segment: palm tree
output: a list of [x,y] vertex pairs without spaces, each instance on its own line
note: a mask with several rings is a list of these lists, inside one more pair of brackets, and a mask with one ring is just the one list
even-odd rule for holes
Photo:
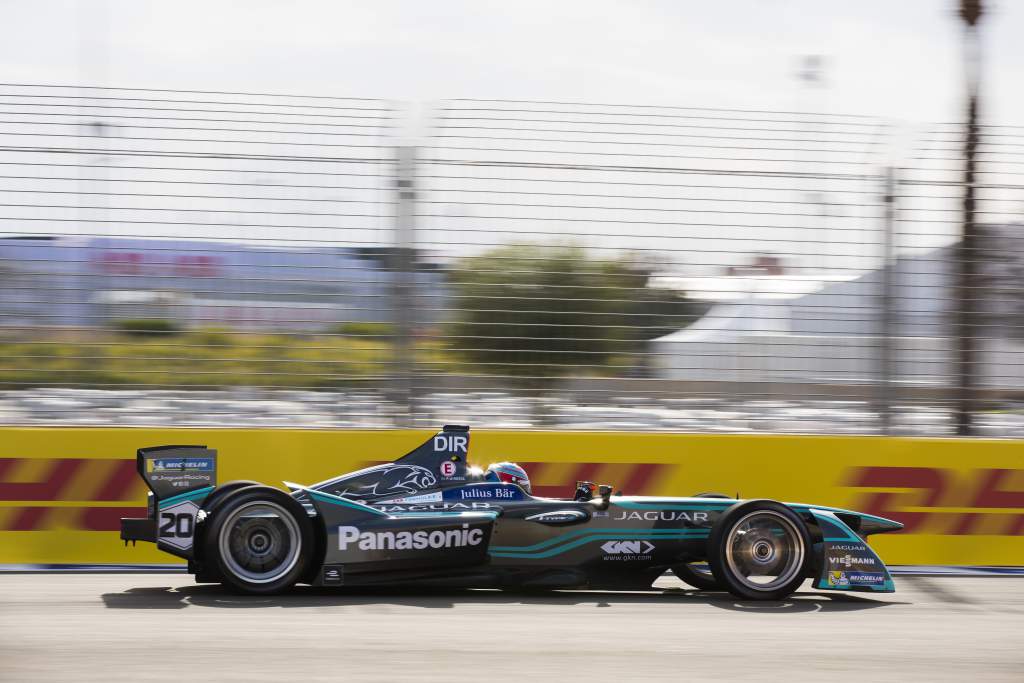
[[965,162],[964,175],[963,226],[956,261],[957,273],[954,322],[954,334],[957,389],[955,422],[957,435],[967,436],[972,433],[972,416],[975,406],[977,359],[976,325],[979,306],[980,238],[980,228],[975,221],[975,161],[978,138],[977,116],[980,73],[979,44],[977,25],[983,13],[982,0],[961,0],[959,14],[965,25],[964,43],[967,96],[967,118],[964,155]]

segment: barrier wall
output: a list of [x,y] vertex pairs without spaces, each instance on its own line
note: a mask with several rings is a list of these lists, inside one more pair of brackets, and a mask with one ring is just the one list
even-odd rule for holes
[[[971,440],[862,437],[712,435],[478,431],[472,433],[470,461],[482,465],[497,460],[515,460],[526,466],[539,494],[569,496],[578,478],[613,484],[628,494],[687,495],[707,491],[845,507],[897,519],[907,524],[905,532],[874,537],[871,542],[888,564],[1024,565],[1024,442]],[[219,480],[254,479],[279,486],[282,478],[307,484],[375,462],[392,460],[426,440],[434,431],[317,431],[301,430],[0,428],[0,564],[43,563],[168,563],[176,560],[147,544],[126,548],[117,536],[120,516],[144,516],[145,488],[135,471],[135,448],[163,444],[203,444],[219,450]]]

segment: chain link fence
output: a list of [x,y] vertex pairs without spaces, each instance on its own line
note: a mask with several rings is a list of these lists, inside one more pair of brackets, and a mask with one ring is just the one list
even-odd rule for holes
[[[413,117],[407,108],[376,100],[225,93],[3,85],[0,89],[0,421],[13,424],[220,425],[343,427],[433,426],[454,419],[492,427],[840,433],[951,434],[957,402],[969,391],[976,435],[1022,435],[1024,246],[1018,224],[1024,127],[982,128],[977,190],[978,245],[963,249],[963,126],[943,123],[913,137],[879,120],[854,116],[693,108],[471,100],[445,101]],[[973,259],[975,276],[966,286],[955,277],[964,258]],[[954,331],[966,332],[973,343],[967,357]]]

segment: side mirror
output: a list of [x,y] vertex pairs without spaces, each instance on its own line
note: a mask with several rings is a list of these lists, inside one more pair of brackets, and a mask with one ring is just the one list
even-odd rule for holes
[[595,503],[597,510],[606,510],[609,506],[613,487],[606,485],[602,485],[598,487],[599,501]]
[[576,481],[576,490],[573,497],[574,501],[589,501],[595,496],[593,495],[595,486],[593,482],[585,481]]

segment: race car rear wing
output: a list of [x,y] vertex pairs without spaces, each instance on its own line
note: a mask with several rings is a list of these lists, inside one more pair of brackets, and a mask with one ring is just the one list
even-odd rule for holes
[[199,506],[216,485],[216,451],[203,446],[171,445],[137,449],[137,471],[150,490],[146,518],[121,518],[121,537],[125,542],[146,541],[156,543],[160,549],[185,558],[192,558],[192,542]]

